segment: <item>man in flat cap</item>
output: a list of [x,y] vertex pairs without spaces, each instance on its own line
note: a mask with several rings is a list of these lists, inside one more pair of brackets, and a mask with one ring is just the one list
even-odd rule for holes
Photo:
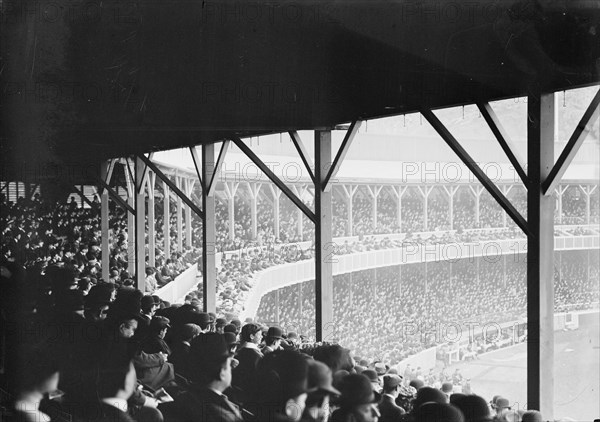
[[393,374],[387,374],[383,376],[383,393],[379,405],[379,410],[381,414],[380,422],[395,422],[399,421],[400,416],[406,413],[404,409],[396,404],[396,400],[399,395],[402,384],[402,379],[399,375]]
[[341,383],[340,389],[341,393],[340,406],[332,415],[331,422],[377,422],[380,415],[376,403],[377,403],[374,391],[368,378],[361,374],[350,374],[345,377]]
[[188,391],[175,399],[175,407],[180,419],[185,422],[242,422],[242,410],[222,393],[230,387],[232,378],[231,367],[232,356],[222,335],[217,333],[203,333],[194,338],[191,343],[189,376],[192,383]]

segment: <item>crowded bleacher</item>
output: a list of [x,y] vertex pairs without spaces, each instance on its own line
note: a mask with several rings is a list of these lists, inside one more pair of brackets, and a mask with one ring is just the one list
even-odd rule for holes
[[[163,254],[162,210],[157,209],[156,227],[156,266],[147,266],[145,291],[138,291],[129,267],[126,212],[111,204],[110,280],[101,280],[100,222],[98,197],[86,208],[72,198],[65,204],[45,202],[39,194],[30,199],[19,198],[14,204],[2,199],[2,284],[3,368],[10,383],[4,385],[3,413],[16,420],[99,421],[253,421],[343,420],[430,421],[435,414],[454,421],[512,421],[542,420],[536,412],[512,408],[508,397],[478,397],[466,378],[446,370],[448,344],[429,329],[442,323],[468,321],[509,321],[523,316],[526,308],[525,264],[522,255],[505,263],[482,260],[476,265],[468,261],[409,264],[336,276],[334,280],[334,335],[326,343],[314,343],[314,282],[301,283],[268,293],[262,299],[256,318],[240,322],[238,316],[257,272],[281,264],[314,258],[314,246],[286,248],[290,243],[313,239],[312,225],[304,224],[302,236],[297,232],[296,209],[283,200],[279,235],[274,234],[272,204],[259,200],[257,237],[253,239],[248,204],[241,200],[235,202],[234,237],[228,236],[228,208],[222,200],[217,207],[218,252],[222,252],[217,278],[217,313],[202,313],[202,290],[191,291],[181,303],[167,303],[155,294],[159,288],[171,282],[202,255],[199,247],[177,247],[175,209],[171,210],[170,257]],[[473,198],[465,191],[456,195],[452,231],[443,195],[432,195],[428,203],[428,234],[424,232],[423,201],[416,195],[404,197],[401,228],[397,224],[396,211],[391,194],[379,197],[377,223],[373,225],[370,198],[361,189],[353,200],[353,229],[357,240],[339,242],[334,253],[341,255],[373,250],[400,248],[407,243],[432,244],[518,238],[520,231],[509,221],[504,228],[501,210],[486,194],[481,196],[479,222],[475,221]],[[556,252],[555,285],[555,311],[588,309],[598,303],[599,257],[577,252]],[[507,330],[494,340],[478,337],[460,348],[460,359],[477,359],[480,354],[524,339]],[[397,369],[405,359],[435,346],[441,367]],[[347,235],[346,202],[335,199],[334,235]],[[585,222],[585,207],[564,204],[563,224]],[[591,226],[556,226],[556,234],[570,236],[598,234]],[[193,245],[200,245],[201,223],[197,218],[192,219]],[[597,205],[591,214],[597,221]],[[406,330],[408,324],[419,329]]]

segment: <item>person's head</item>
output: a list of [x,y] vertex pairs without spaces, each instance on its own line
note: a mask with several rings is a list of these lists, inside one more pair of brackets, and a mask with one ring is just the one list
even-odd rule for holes
[[97,391],[100,398],[118,398],[128,400],[134,391],[136,382],[136,373],[132,361],[123,361],[121,362],[111,362],[108,366],[101,369],[99,374],[97,383],[98,387]]
[[169,319],[165,317],[161,316],[154,316],[150,322],[149,331],[150,335],[154,335],[162,339],[164,339],[168,329],[171,327]]
[[503,397],[499,396],[500,397],[497,397],[494,403],[495,405],[495,410],[497,415],[500,416],[510,410],[511,410],[511,406],[510,405],[509,400]]
[[308,393],[306,401],[306,407],[304,413],[304,419],[315,422],[325,422],[328,418],[330,413],[329,408],[330,396],[337,396],[341,394],[332,384],[333,380],[332,373],[328,366],[321,362],[310,360],[308,363]]
[[246,342],[249,343],[260,344],[262,337],[262,328],[257,324],[251,323],[243,326],[241,330],[240,338],[242,343]]
[[[475,395],[463,395],[453,394],[452,397],[453,405],[457,407],[462,413],[465,419],[465,422],[489,422],[493,419],[488,405],[482,397]],[[527,421],[531,422],[535,421]]]
[[419,407],[415,412],[415,422],[464,422],[464,418],[460,410],[452,405],[445,403],[443,404],[435,402],[426,402]]
[[85,295],[87,295],[92,286],[90,279],[86,277],[85,277],[78,280],[78,289]]
[[335,344],[333,345],[323,345],[316,348],[313,356],[315,360],[323,362],[331,369],[334,374],[339,370],[344,370],[351,371],[355,365],[349,350],[339,345]]
[[282,336],[283,334],[281,328],[277,327],[270,327],[267,332],[267,334],[265,338],[265,343],[266,345],[274,348],[274,349],[278,348],[280,344],[283,337]]
[[448,402],[448,398],[443,392],[438,389],[431,387],[422,387],[417,391],[417,395],[413,404],[413,409],[417,410],[416,409],[423,404],[427,402],[434,402],[444,404]]
[[152,317],[155,313],[156,308],[155,306],[155,302],[152,296],[143,296],[141,299],[141,312],[146,315],[148,315]]
[[190,356],[190,376],[191,380],[198,384],[212,388],[222,392],[228,388],[231,384],[232,375],[231,370],[231,355],[226,342],[222,335],[215,333],[202,333],[194,338],[191,343]]
[[298,352],[287,350],[282,350],[268,354],[259,362],[257,379],[258,379],[259,402],[275,406],[275,410],[286,417],[290,421],[300,421],[306,404],[308,372],[308,363],[305,357]]
[[399,375],[393,374],[387,374],[383,376],[383,391],[385,394],[389,394],[395,397],[399,396],[400,388],[402,384],[402,379]]
[[118,335],[123,338],[131,338],[133,337],[138,326],[138,320],[134,317],[126,317],[119,321],[118,326]]
[[100,303],[98,304],[92,304],[88,307],[86,307],[85,314],[86,319],[91,320],[96,322],[105,320],[107,316],[109,308],[109,305],[105,303]]
[[368,378],[361,374],[350,374],[343,378],[340,388],[341,393],[340,404],[340,411],[346,413],[348,422],[377,422],[380,415],[376,406],[376,398],[372,388],[371,383]]
[[187,323],[182,326],[180,331],[181,335],[181,339],[184,341],[190,342],[196,337],[202,333],[201,328],[196,324],[191,323]]
[[199,325],[203,332],[206,332],[210,330],[211,322],[210,316],[208,313],[200,312],[197,317],[196,320],[197,325]]
[[51,352],[35,350],[22,354],[21,368],[19,370],[19,385],[18,389],[20,394],[32,394],[36,396],[41,400],[42,396],[57,389],[59,380],[59,367]]
[[215,332],[222,334],[224,333],[224,328],[227,324],[227,321],[223,318],[217,318],[215,322]]

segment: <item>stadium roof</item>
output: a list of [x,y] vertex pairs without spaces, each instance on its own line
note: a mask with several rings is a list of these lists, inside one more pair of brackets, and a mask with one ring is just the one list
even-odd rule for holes
[[533,88],[549,92],[598,83],[600,9],[597,2],[540,0],[383,1],[291,0],[148,1],[123,3],[117,0],[43,0],[39,2],[3,2],[2,49],[2,179],[29,177],[32,168],[48,164],[86,168],[102,159],[216,141],[232,135],[245,136],[291,130],[331,127],[340,123],[433,108],[524,96]]
[[[450,162],[401,162],[358,160],[345,160],[333,183],[366,184],[436,184],[479,183],[476,178],[464,164],[458,160]],[[228,157],[216,179],[223,182],[262,182],[271,183],[252,161],[242,153],[228,153]],[[297,157],[288,157],[264,155],[263,160],[276,176],[287,183],[304,183],[313,185],[301,160]],[[564,183],[597,183],[600,173],[597,165],[586,163],[572,163],[567,169],[562,179]],[[481,167],[493,182],[507,184],[521,184],[519,176],[509,163],[488,162],[481,163]],[[152,160],[168,174],[180,174],[196,179],[196,173],[191,158],[182,160],[177,164],[164,162],[156,158]],[[365,167],[370,169],[368,176],[361,176]]]

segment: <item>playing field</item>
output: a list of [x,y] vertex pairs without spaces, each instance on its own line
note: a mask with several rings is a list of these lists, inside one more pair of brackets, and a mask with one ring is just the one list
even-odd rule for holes
[[[555,333],[555,419],[567,417],[577,421],[592,420],[600,417],[600,323],[595,323],[573,331],[559,331]],[[513,406],[526,409],[526,343],[484,354],[474,361],[457,363],[450,367],[450,373],[459,367],[466,378],[471,378],[472,391],[489,400],[495,395],[501,395],[509,399]]]

